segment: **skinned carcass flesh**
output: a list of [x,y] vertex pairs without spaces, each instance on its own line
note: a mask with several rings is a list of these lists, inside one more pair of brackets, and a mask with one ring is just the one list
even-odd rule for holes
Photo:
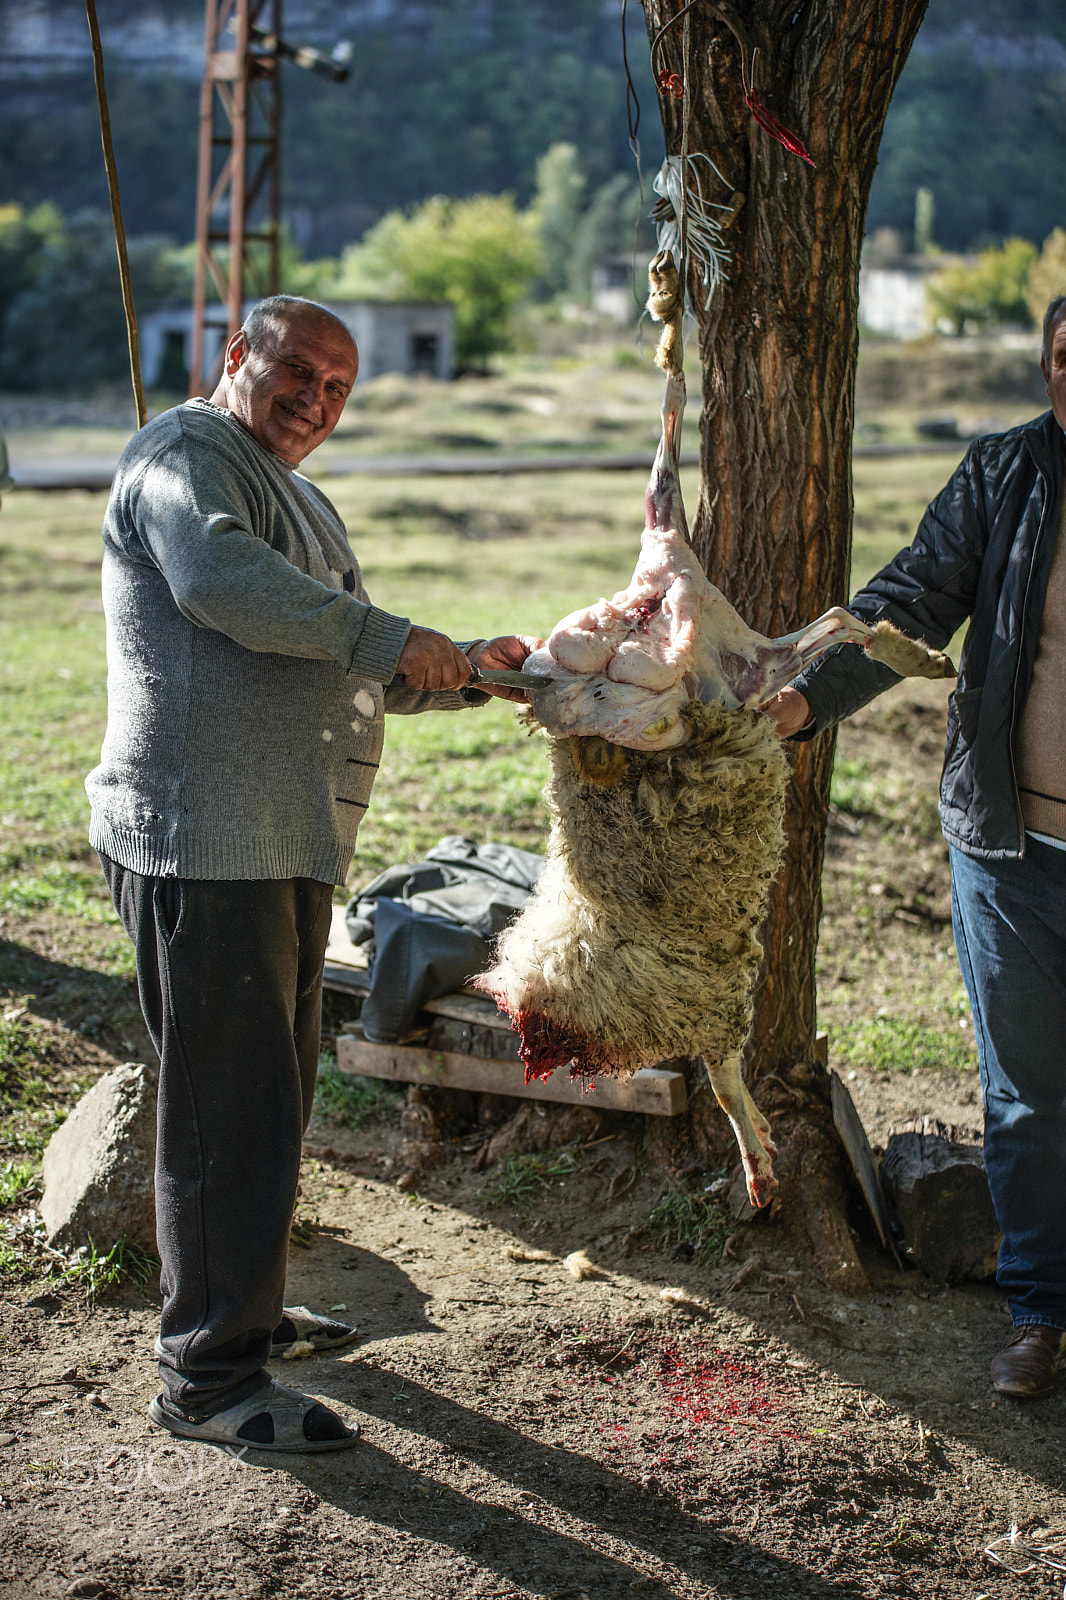
[[750,628],[705,574],[689,542],[681,491],[677,450],[686,397],[683,373],[669,370],[663,407],[661,438],[645,497],[645,525],[638,564],[626,590],[568,615],[555,626],[545,646],[526,659],[524,673],[545,677],[544,690],[531,692],[535,715],[553,736],[595,736],[626,748],[651,751],[673,748],[689,735],[680,710],[693,699],[734,709],[760,709],[812,661],[835,645],[855,641],[903,675],[954,676],[954,668],[941,653],[908,639],[885,621],[871,628],[837,606],[803,629],[771,640]]

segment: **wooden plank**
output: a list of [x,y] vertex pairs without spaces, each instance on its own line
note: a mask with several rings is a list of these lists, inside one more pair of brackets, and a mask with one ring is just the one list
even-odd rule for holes
[[349,994],[365,999],[369,992],[369,977],[366,969],[328,961],[323,966],[323,984],[326,989]]
[[469,995],[465,991],[427,1000],[424,1005],[424,1010],[442,1017],[483,1027],[491,1027],[510,1032],[512,1028],[511,1019],[506,1013],[499,1011],[494,1001],[478,995]]
[[882,1248],[890,1249],[900,1267],[901,1262],[892,1239],[890,1220],[875,1159],[863,1124],[849,1092],[837,1073],[832,1070],[830,1077],[833,1119],[875,1226]]
[[424,1038],[418,1041],[430,1050],[517,1062],[520,1058],[520,1040],[517,1033],[497,1027],[485,1027],[455,1020],[448,1017],[436,1016],[429,1019],[429,1025]]
[[369,993],[370,983],[369,970],[363,950],[350,941],[345,921],[345,908],[335,904],[332,909],[331,931],[326,950],[323,973],[323,983],[326,988],[363,997]]
[[672,1116],[683,1112],[688,1102],[684,1074],[670,1069],[643,1069],[626,1081],[601,1076],[590,1094],[578,1083],[571,1083],[564,1068],[554,1073],[546,1082],[535,1081],[525,1085],[523,1066],[517,1062],[430,1050],[410,1045],[375,1044],[347,1031],[336,1038],[338,1070],[354,1075],[508,1095],[542,1101],[586,1104],[592,1109],[633,1111],[645,1114]]

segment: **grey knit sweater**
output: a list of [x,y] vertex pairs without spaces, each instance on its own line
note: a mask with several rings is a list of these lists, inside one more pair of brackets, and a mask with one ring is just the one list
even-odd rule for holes
[[138,874],[215,879],[307,878],[343,884],[379,762],[383,740],[383,712],[460,707],[467,703],[460,694],[418,695],[391,681],[411,624],[370,604],[342,523],[329,501],[310,481],[257,443],[229,412],[195,399],[150,421],[132,440],[119,463],[104,523],[103,597],[107,623],[108,721],[100,763],[85,781],[92,807],[90,839],[95,848]]

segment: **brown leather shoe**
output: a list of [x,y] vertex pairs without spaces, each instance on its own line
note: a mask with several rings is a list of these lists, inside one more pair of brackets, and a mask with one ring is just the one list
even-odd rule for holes
[[991,1376],[994,1387],[1000,1392],[1019,1398],[1030,1399],[1042,1397],[1052,1390],[1060,1363],[1066,1350],[1066,1331],[1042,1323],[1017,1326],[1004,1347],[991,1362]]

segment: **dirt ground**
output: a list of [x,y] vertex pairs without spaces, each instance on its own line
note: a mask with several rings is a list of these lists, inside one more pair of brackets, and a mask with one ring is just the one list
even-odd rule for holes
[[[312,1125],[291,1256],[289,1300],[356,1321],[359,1341],[338,1355],[279,1364],[279,1377],[325,1397],[361,1425],[356,1449],[319,1457],[243,1456],[170,1442],[147,1427],[158,1297],[129,1290],[90,1309],[78,1288],[9,1280],[0,1315],[0,1596],[310,1596],[328,1600],[565,1597],[1001,1597],[1049,1592],[1050,1572],[1011,1577],[982,1554],[1015,1523],[1032,1532],[1066,1522],[1066,1383],[1049,1400],[1026,1406],[995,1397],[987,1368],[1009,1325],[994,1285],[945,1286],[901,1269],[860,1236],[871,1292],[850,1300],[822,1286],[772,1222],[739,1227],[709,1264],[655,1246],[644,1223],[671,1186],[714,1177],[656,1166],[638,1119],[582,1111],[575,1171],[507,1206],[492,1201],[493,1169],[477,1165],[491,1126],[470,1122],[442,1166],[402,1181],[400,1105],[359,1130]],[[821,968],[830,1043],[856,1019],[936,1010],[959,988],[951,950],[945,853],[931,819],[943,715],[941,687],[906,685],[843,730],[839,755],[861,775],[854,797],[831,816]],[[58,998],[83,969],[60,928],[9,919],[0,936],[39,963],[35,1017],[53,1040],[56,1069],[88,1079],[141,1044],[129,984],[113,980],[84,1034]],[[930,1114],[964,1129],[980,1125],[979,1097],[972,1067],[932,1065],[904,1073],[854,1059],[844,1073],[875,1146],[908,1120]],[[863,815],[861,771],[892,772],[886,823]],[[583,1248],[596,1273],[575,1279],[564,1258]]]

